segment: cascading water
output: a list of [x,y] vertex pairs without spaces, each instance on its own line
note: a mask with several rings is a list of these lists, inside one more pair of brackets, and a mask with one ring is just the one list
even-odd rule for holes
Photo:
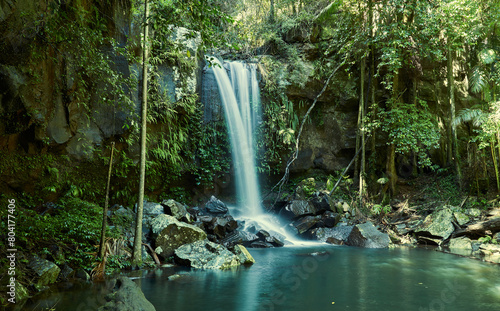
[[245,220],[247,224],[255,224],[267,230],[271,230],[281,234],[291,243],[296,243],[297,239],[288,233],[268,214],[262,209],[260,194],[256,175],[254,135],[258,125],[260,106],[260,96],[255,65],[238,62],[228,62],[231,80],[222,63],[216,59],[212,59],[214,65],[212,66],[219,90],[221,100],[223,104],[231,142],[237,189],[237,194],[240,199],[236,217],[241,220]]

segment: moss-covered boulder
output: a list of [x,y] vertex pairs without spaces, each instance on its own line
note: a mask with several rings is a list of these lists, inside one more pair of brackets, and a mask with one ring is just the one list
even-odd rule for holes
[[57,279],[61,270],[56,264],[45,259],[42,259],[36,256],[29,262],[28,266],[35,274],[36,279],[34,282],[35,288],[39,290],[43,289],[46,286],[55,282]]
[[171,257],[177,248],[183,245],[206,239],[207,235],[203,230],[198,227],[179,221],[173,216],[163,214],[156,217],[151,221],[151,226],[153,235],[155,238],[155,252],[165,258]]
[[133,281],[126,277],[120,277],[117,279],[113,280],[114,284],[111,284],[112,292],[105,297],[107,303],[96,310],[100,311],[156,311],[155,307],[147,300],[141,290]]
[[226,269],[241,265],[240,261],[238,257],[223,246],[219,244],[214,243],[207,240],[203,240],[184,245],[175,250],[175,262],[181,265],[201,269]]
[[415,231],[415,234],[419,236],[419,240],[429,241],[440,245],[442,241],[448,239],[454,230],[454,224],[453,226],[454,216],[453,212],[450,208],[446,207],[435,211],[431,214],[427,216],[423,222],[419,225]]
[[246,265],[251,265],[255,263],[255,259],[253,257],[249,252],[243,245],[238,244],[234,246],[234,253],[238,258],[241,264]]

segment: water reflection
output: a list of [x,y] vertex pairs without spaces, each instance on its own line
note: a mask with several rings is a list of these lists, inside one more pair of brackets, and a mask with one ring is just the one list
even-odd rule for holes
[[[445,310],[456,311],[483,310],[487,311],[500,310],[500,266],[438,252],[416,248],[368,249],[324,245],[305,247],[290,247],[270,249],[250,249],[257,263],[250,267],[241,267],[226,271],[205,271],[176,268],[166,268],[152,272],[142,271],[140,278],[135,280],[142,289],[147,299],[153,303],[157,310],[194,311],[199,310],[222,311],[327,310],[359,310],[410,311]],[[80,288],[75,292],[61,292],[39,299],[30,307],[24,306],[23,310],[44,310],[57,300],[56,310],[95,310],[105,302],[102,287]],[[181,277],[168,280],[174,272]]]
[[[498,266],[427,250],[403,248],[385,250],[327,246],[306,248],[256,249],[250,251],[257,261],[254,266],[227,271],[190,271],[185,278],[174,281],[143,280],[142,288],[147,298],[160,310],[231,310],[246,311],[275,310],[492,310],[500,310],[500,270]],[[315,252],[327,252],[322,254],[310,255]]]

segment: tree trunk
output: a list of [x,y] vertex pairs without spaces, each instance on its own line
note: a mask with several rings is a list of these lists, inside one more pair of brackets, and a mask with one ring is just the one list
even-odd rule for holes
[[[355,151],[359,149],[361,144],[361,140],[362,124],[364,99],[365,65],[365,60],[363,57],[360,61],[360,87],[359,104],[358,113],[357,128],[356,143],[356,147]],[[355,162],[354,170],[355,168],[354,176],[358,176],[360,167],[359,164],[359,158],[357,158]]]
[[148,22],[149,9],[148,0],[145,0],[144,30],[143,53],[143,66],[142,103],[141,126],[141,148],[140,152],[141,156],[140,161],[139,196],[137,207],[136,223],[134,243],[132,258],[132,262],[137,265],[142,264],[142,229],[143,207],[144,198],[145,178],[146,147],[146,136],[147,114],[147,97],[148,91],[147,87],[148,77],[147,73],[148,61],[148,49],[147,45],[148,35],[148,28],[149,20]]
[[[389,185],[391,192],[391,196],[396,195],[397,193],[397,186],[396,188],[398,178],[395,163],[395,146],[392,142],[389,147],[388,152],[386,166],[386,173],[389,180]],[[394,74],[393,83],[393,88],[392,101],[391,105],[396,105],[398,100],[399,94],[399,70],[398,68]]]
[[[369,14],[370,34],[371,38],[370,49],[371,54],[370,57],[370,71],[372,80],[371,93],[371,110],[372,114],[371,118],[371,122],[376,121],[377,107],[375,99],[376,85],[377,85],[375,71],[375,57],[373,40],[375,35],[374,30],[374,23],[375,25],[373,10],[374,4],[374,0],[370,0],[369,7]],[[376,131],[371,132],[371,158],[376,159]]]
[[103,219],[101,232],[101,236],[99,250],[99,258],[104,261],[105,251],[105,235],[107,224],[107,215],[109,200],[109,195],[110,181],[112,169],[113,157],[114,146],[115,144],[113,141],[111,144],[111,152],[109,166],[107,183],[106,190],[106,194],[105,203],[103,211]]
[[271,24],[275,22],[275,11],[274,0],[270,0],[270,12],[269,21]]
[[[364,194],[365,184],[365,133],[364,129],[365,125],[364,126],[365,112],[365,97],[364,92],[365,94],[364,88],[365,72],[366,62],[364,57],[361,62],[361,88],[360,107],[359,111],[360,117],[359,117],[361,121],[359,122],[358,129],[360,133],[361,147],[361,159],[359,179],[359,202],[361,207],[362,199]],[[357,149],[360,147],[358,145]]]
[[454,163],[455,172],[457,176],[457,180],[461,189],[462,176],[461,171],[460,156],[458,152],[458,147],[456,130],[455,119],[456,115],[455,98],[455,91],[453,71],[453,52],[451,48],[451,42],[448,42],[447,72],[447,77],[449,96],[449,102],[450,114],[449,125],[448,150],[447,157],[448,163]]

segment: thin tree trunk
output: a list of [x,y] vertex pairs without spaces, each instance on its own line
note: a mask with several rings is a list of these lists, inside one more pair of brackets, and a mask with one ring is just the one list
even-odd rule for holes
[[500,191],[500,181],[499,170],[497,160],[497,158],[494,145],[494,140],[492,139],[490,143],[490,147],[491,151],[492,159],[494,166],[495,174],[496,178],[497,190]]
[[[386,166],[386,173],[389,180],[389,184],[391,192],[391,196],[397,194],[397,188],[396,186],[398,179],[395,163],[395,147],[394,143],[391,143],[388,150]],[[399,92],[399,69],[394,73],[393,84],[393,88],[392,101],[391,105],[396,105],[398,100]]]
[[274,0],[270,0],[270,12],[269,21],[270,23],[274,23],[275,21],[275,11]]
[[[360,62],[361,67],[360,70],[360,94],[357,125],[356,145],[356,149],[357,151],[360,147],[361,143],[362,121],[363,116],[364,94],[365,64],[365,60],[363,57]],[[354,169],[355,169],[354,174],[354,176],[359,176],[359,168],[360,170],[359,162],[359,158],[356,158]]]
[[462,176],[461,171],[460,156],[458,152],[458,147],[456,130],[455,119],[456,115],[455,98],[454,92],[455,86],[454,87],[453,64],[453,55],[451,47],[451,43],[449,41],[448,46],[447,73],[447,78],[448,82],[450,114],[449,126],[448,149],[448,163],[454,162],[455,172],[461,189]]
[[103,213],[103,219],[101,232],[101,236],[99,250],[99,257],[103,260],[104,260],[105,252],[105,236],[107,224],[107,215],[109,200],[109,195],[110,181],[112,169],[113,157],[114,148],[115,142],[111,142],[111,152],[109,166],[107,183],[106,190],[106,195],[104,208]]
[[[360,124],[361,148],[361,159],[359,179],[359,206],[361,207],[362,200],[365,190],[365,157],[366,153],[365,144],[365,129],[364,131],[365,123],[365,103],[364,86],[366,61],[364,57],[361,64],[361,73],[362,79],[361,77],[362,84],[361,91],[363,95],[361,96],[360,111],[360,116],[361,120]],[[368,93],[367,96],[368,98]]]
[[143,207],[144,198],[145,178],[146,147],[146,135],[147,113],[147,96],[148,92],[147,85],[148,77],[147,73],[148,59],[148,50],[147,46],[148,34],[148,22],[149,9],[148,0],[145,0],[144,26],[143,57],[143,75],[142,104],[141,127],[141,149],[139,189],[139,195],[138,202],[134,243],[132,258],[132,262],[137,265],[142,264],[142,229]]

